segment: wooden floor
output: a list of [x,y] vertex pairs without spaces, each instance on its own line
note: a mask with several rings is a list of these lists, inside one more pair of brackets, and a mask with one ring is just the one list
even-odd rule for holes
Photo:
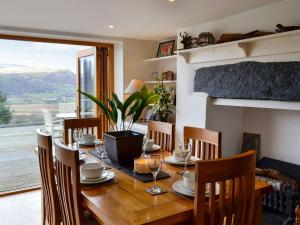
[[[40,191],[32,191],[30,192],[3,197],[0,197],[0,225],[41,225],[41,195]],[[280,216],[276,215],[266,212],[263,216],[263,225],[282,225],[282,219]]]
[[0,128],[0,195],[2,191],[3,192],[35,186],[40,184],[40,179],[38,161],[37,154],[34,153],[34,148],[36,145],[36,136],[35,131],[39,126],[25,126],[27,127]]
[[33,191],[31,192],[27,192],[20,194],[13,195],[4,197],[0,197],[0,225],[41,225],[41,191]]

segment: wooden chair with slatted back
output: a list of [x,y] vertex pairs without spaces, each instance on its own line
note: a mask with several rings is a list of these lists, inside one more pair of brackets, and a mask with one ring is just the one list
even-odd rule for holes
[[221,136],[222,136],[221,132],[214,131],[202,128],[191,127],[185,126],[184,129],[184,141],[187,143],[191,143],[192,147],[193,153],[196,157],[204,160],[215,159],[221,158]]
[[59,140],[55,140],[56,169],[57,179],[58,192],[61,206],[62,214],[62,218],[63,224],[74,225],[83,225],[83,209],[81,203],[80,177],[79,168],[79,151],[68,147],[62,144],[61,144]]
[[79,162],[79,151],[75,149],[70,148],[61,143],[60,140],[55,140],[56,165],[57,177],[57,181],[58,191],[61,208],[62,220],[64,225],[100,225],[90,214],[86,214],[83,210],[83,208],[81,196]]
[[78,119],[68,119],[64,120],[64,143],[67,144],[74,143],[73,132],[76,129],[81,129],[84,135],[85,134],[93,134],[97,137],[95,138],[101,138],[101,119],[99,118],[80,118]]
[[[253,210],[255,182],[255,174],[256,152],[252,150],[245,153],[228,158],[212,160],[198,160],[196,163],[196,189],[194,213],[194,221],[196,225],[252,225],[252,221],[251,221]],[[206,195],[206,190],[209,190],[208,195]],[[216,194],[215,191],[219,189]]]
[[161,149],[161,150],[171,152],[174,150],[174,142],[175,125],[170,123],[155,121],[149,121],[148,124],[148,137],[149,139],[153,139],[155,144],[160,145]]
[[41,178],[42,205],[42,225],[61,225],[61,218],[59,202],[57,189],[55,180],[55,176],[53,160],[52,147],[52,139],[50,134],[43,133],[41,129],[37,129],[36,133],[37,135],[37,139],[38,153],[39,163]]

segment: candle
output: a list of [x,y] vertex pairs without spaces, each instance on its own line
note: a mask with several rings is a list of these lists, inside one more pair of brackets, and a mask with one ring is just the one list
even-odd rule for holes
[[139,173],[147,173],[151,172],[148,166],[148,162],[147,158],[141,157],[134,160],[134,170]]

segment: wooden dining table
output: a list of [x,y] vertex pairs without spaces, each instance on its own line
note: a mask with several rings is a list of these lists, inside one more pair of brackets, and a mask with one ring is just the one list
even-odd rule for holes
[[[111,225],[109,224],[120,225],[155,224],[161,224],[165,225],[181,223],[190,225],[193,217],[194,203],[193,199],[181,195],[172,191],[172,184],[176,181],[182,179],[182,175],[178,174],[182,167],[178,167],[164,162],[162,166],[162,171],[167,172],[171,177],[157,181],[158,186],[168,190],[164,194],[153,196],[144,191],[153,185],[153,182],[144,183],[139,181],[119,170],[111,168],[116,175],[115,181],[94,186],[84,187],[81,189],[83,204],[85,208],[89,210],[98,221],[102,224]],[[267,192],[272,191],[272,186],[262,181],[256,180],[255,187],[255,195],[254,220],[253,225],[260,225],[262,218],[262,195]],[[88,153],[86,155],[86,161],[99,161],[99,159]]]

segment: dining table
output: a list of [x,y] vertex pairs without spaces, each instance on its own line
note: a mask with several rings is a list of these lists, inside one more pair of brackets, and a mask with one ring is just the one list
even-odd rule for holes
[[[103,184],[86,186],[81,188],[82,200],[83,206],[90,211],[97,221],[103,224],[110,225],[130,225],[153,224],[161,224],[165,225],[172,224],[192,224],[194,206],[194,202],[193,198],[182,195],[172,190],[172,184],[183,178],[179,173],[184,168],[163,162],[161,170],[169,174],[169,178],[162,179],[157,181],[157,185],[167,190],[167,193],[153,196],[144,190],[153,186],[153,182],[144,183],[113,167],[109,168],[116,174],[114,181]],[[262,217],[262,200],[263,194],[272,191],[272,186],[264,181],[256,180],[255,185],[255,204],[253,216],[253,225],[261,225]],[[85,162],[93,162],[100,160],[88,151],[86,153]],[[188,169],[193,170],[193,168]]]

